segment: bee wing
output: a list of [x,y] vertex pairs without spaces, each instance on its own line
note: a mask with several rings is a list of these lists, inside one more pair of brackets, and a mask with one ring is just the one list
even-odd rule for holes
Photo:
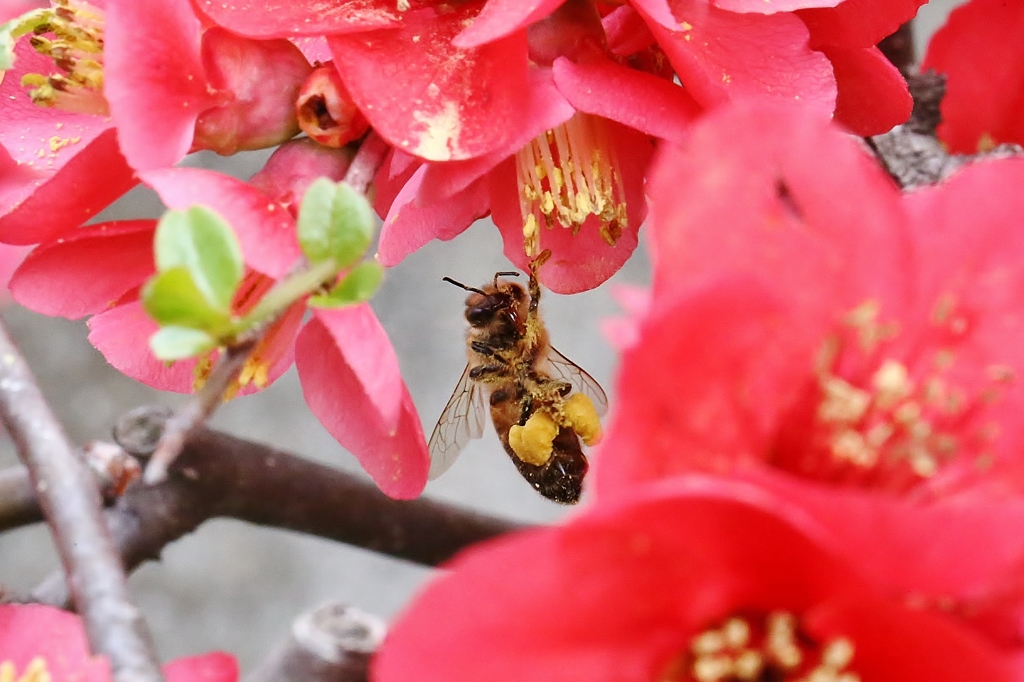
[[574,390],[587,396],[593,403],[598,415],[603,416],[607,413],[608,405],[607,395],[595,379],[585,371],[551,346],[547,358],[552,377],[566,381],[572,385]]
[[470,367],[467,366],[433,431],[428,444],[431,460],[428,478],[433,480],[448,470],[470,441],[482,437],[487,413],[486,389],[470,378]]

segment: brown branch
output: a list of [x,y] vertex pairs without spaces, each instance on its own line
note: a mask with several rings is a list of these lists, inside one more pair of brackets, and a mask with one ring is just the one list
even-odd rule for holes
[[[0,472],[0,532],[45,520],[28,470],[20,465]],[[123,451],[120,447],[109,443],[91,443],[84,448],[86,463],[100,489],[104,502],[111,502],[122,493],[127,485],[141,475],[141,468],[137,460]]]
[[[168,468],[181,451],[190,434],[212,416],[223,400],[225,395],[242,370],[249,356],[276,320],[269,320],[246,334],[220,356],[203,386],[166,424],[162,439],[145,470],[144,481],[153,485],[166,479]],[[389,149],[386,142],[371,130],[364,140],[348,168],[343,180],[363,195],[367,192]],[[308,266],[304,258],[292,267],[292,273]]]
[[108,656],[116,682],[159,682],[162,677],[152,641],[141,613],[131,600],[124,571],[102,515],[102,499],[85,462],[76,454],[41,393],[27,365],[4,328],[0,323],[0,417],[14,440],[18,453],[30,476],[70,583],[70,590],[77,608],[83,616],[90,645],[95,652]]
[[[519,524],[427,499],[404,501],[390,499],[366,479],[266,446],[201,427],[189,438],[181,455],[170,468],[168,480],[156,486],[133,484],[108,513],[109,527],[128,571],[146,560],[158,558],[162,548],[214,517],[228,517],[266,526],[287,529],[331,539],[425,565],[437,565],[469,545],[521,528]],[[141,408],[120,419],[114,436],[128,452],[144,458],[152,451],[168,412],[161,408]],[[66,600],[60,581],[51,578],[32,594],[35,600],[60,604]]]
[[246,678],[246,682],[366,682],[369,678],[369,659],[382,642],[386,631],[385,623],[376,617],[338,603],[329,603],[303,615],[295,621],[287,638],[263,663]]

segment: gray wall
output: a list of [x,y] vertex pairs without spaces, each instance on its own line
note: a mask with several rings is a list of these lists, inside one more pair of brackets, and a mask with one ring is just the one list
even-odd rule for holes
[[[258,661],[297,613],[333,598],[388,617],[396,612],[430,574],[427,570],[330,542],[230,521],[215,521],[165,550],[162,562],[145,566],[132,577],[133,589],[152,626],[162,655],[167,658],[218,648],[232,651],[247,667]],[[440,281],[446,274],[467,283],[483,283],[498,270],[508,268],[497,232],[489,222],[480,222],[453,242],[432,243],[389,272],[385,285],[372,303],[396,346],[404,374],[428,433],[464,368],[462,292]],[[116,373],[87,342],[84,323],[43,318],[12,306],[4,314],[71,436],[78,442],[107,437],[111,423],[123,411],[145,403],[178,404],[180,396],[161,395]],[[264,441],[339,467],[359,471],[355,459],[341,449],[305,408],[294,369],[263,394],[234,400],[218,413],[213,425],[244,437]],[[558,519],[566,510],[541,498],[520,479],[490,429],[443,478],[428,485],[427,495],[525,521],[542,522]],[[612,281],[597,290],[569,298],[546,293],[543,308],[554,343],[610,390],[616,357],[598,332],[599,320],[618,311],[608,292],[615,283],[646,284],[649,274],[644,254],[638,253]],[[0,584],[16,592],[28,589],[57,565],[44,528],[35,527],[0,535]],[[106,219],[158,215],[159,205],[151,195],[137,190],[103,215]],[[226,159],[204,154],[195,162],[244,177],[260,166],[266,154],[252,154]],[[940,24],[948,8],[960,2],[935,2],[921,10],[919,43]],[[16,461],[8,440],[0,441],[0,466]]]

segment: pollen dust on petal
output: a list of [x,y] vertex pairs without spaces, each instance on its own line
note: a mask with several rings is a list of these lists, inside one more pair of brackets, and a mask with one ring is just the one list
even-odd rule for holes
[[435,161],[447,161],[462,155],[459,146],[459,140],[462,125],[457,104],[450,101],[445,103],[442,109],[434,113],[427,113],[419,111],[413,112],[413,119],[423,125],[424,129],[414,150],[413,154]]

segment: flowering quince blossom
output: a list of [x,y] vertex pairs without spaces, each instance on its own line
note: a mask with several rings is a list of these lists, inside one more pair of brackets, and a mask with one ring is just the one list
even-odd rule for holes
[[1009,680],[1011,661],[978,633],[935,610],[908,607],[886,597],[850,564],[818,541],[820,529],[778,498],[719,480],[676,480],[596,505],[563,526],[519,533],[466,551],[447,566],[397,620],[374,662],[374,679],[381,682],[415,679],[425,682],[565,680],[585,682],[772,680]]
[[1024,6],[1018,2],[1002,2],[998,0],[974,0],[950,12],[947,22],[932,38],[922,65],[922,69],[932,69],[946,76],[946,94],[941,104],[942,121],[936,133],[954,153],[973,153],[989,150],[1001,143],[1024,143],[1024,120],[1020,113],[1024,89]]
[[[77,615],[49,606],[30,604],[22,605],[6,604],[0,606],[0,678],[14,682],[108,682],[111,678],[108,661],[103,657],[91,655],[81,620]],[[163,666],[163,672],[168,682],[237,682],[239,675],[238,665],[233,656],[219,651],[203,655],[179,658]]]
[[[380,262],[391,266],[433,238],[450,239],[490,211],[503,235],[506,255],[521,268],[546,247],[554,254],[539,276],[555,292],[570,293],[595,287],[616,271],[633,251],[644,210],[641,192],[651,138],[676,139],[698,110],[738,97],[797,99],[827,115],[833,112],[863,134],[882,132],[907,119],[911,104],[904,80],[873,45],[915,13],[922,0],[906,0],[889,4],[857,1],[851,11],[837,10],[838,1],[766,3],[637,1],[606,13],[604,29],[592,26],[599,10],[590,0],[510,2],[410,3],[398,10],[386,2],[352,4],[340,0],[334,3],[295,2],[280,11],[256,11],[258,3],[198,3],[214,22],[245,35],[262,37],[327,34],[335,63],[350,94],[377,131],[399,149],[428,162],[421,165],[399,153],[380,183],[401,186],[382,192],[377,208],[387,218],[380,245]],[[640,53],[667,55],[684,88],[622,63]],[[821,51],[811,48],[809,28],[793,10],[807,11],[816,24]],[[836,78],[842,84],[838,110]]]
[[1024,231],[1018,228],[1022,206],[1011,189],[1024,182],[1024,160],[1012,159],[970,166],[942,185],[903,195],[853,139],[800,111],[749,105],[709,115],[680,150],[665,150],[652,183],[654,283],[636,345],[626,350],[619,379],[620,403],[598,477],[598,490],[695,469],[763,468],[808,480],[923,498],[940,497],[975,486],[1019,486],[1022,396],[1014,378],[1024,369],[1024,351],[1017,341],[1024,332],[1024,269]]
[[[646,301],[630,291],[631,322],[612,327],[623,350],[616,412],[594,464],[598,499],[627,495],[640,483],[701,471],[745,479],[796,503],[825,527],[888,590],[919,603],[940,603],[1003,645],[1022,651],[1018,573],[1024,554],[1015,529],[1021,518],[1021,395],[1014,379],[1024,365],[1019,339],[1022,333],[1024,232],[1019,229],[1020,206],[1010,188],[1024,183],[1024,160],[1012,159],[970,165],[943,184],[903,196],[853,139],[803,113],[751,104],[717,112],[704,119],[681,149],[665,151],[654,174],[651,235],[655,280]],[[899,570],[916,556],[930,557],[918,570]],[[767,124],[776,133],[769,138],[755,132]]]
[[[312,318],[303,326],[304,301],[293,305],[273,324],[250,356],[234,390],[250,392],[267,386],[295,361],[308,406],[338,442],[355,455],[381,489],[395,498],[417,497],[425,485],[429,459],[418,415],[400,374],[397,358],[384,330],[367,303],[339,308],[314,308]],[[11,286],[16,301],[38,312],[72,318],[90,315],[90,340],[114,367],[135,379],[164,390],[187,392],[204,381],[215,357],[177,362],[169,366],[153,357],[147,341],[158,328],[139,300],[140,287],[155,273],[153,250],[154,220],[136,220],[91,225],[37,247],[17,272]],[[277,151],[286,161],[271,160],[262,174],[254,179],[270,196],[241,181],[209,171],[183,168],[139,172],[144,182],[154,188],[170,209],[202,204],[214,210],[236,229],[248,270],[235,302],[236,313],[246,313],[300,257],[294,218],[284,204],[292,205],[316,176],[330,173],[341,178],[349,162],[345,152],[334,150],[335,160],[323,158],[325,150],[305,141],[296,141]]]
[[21,38],[15,48],[15,68],[3,75],[0,96],[0,241],[23,244],[39,243],[86,221],[138,182],[132,170],[171,166],[192,150],[211,149],[223,154],[277,145],[298,133],[294,109],[295,95],[311,68],[297,47],[285,40],[259,41],[241,38],[214,26],[205,31],[186,0],[90,0],[55,0],[53,7],[27,16],[26,24],[51,30]]

